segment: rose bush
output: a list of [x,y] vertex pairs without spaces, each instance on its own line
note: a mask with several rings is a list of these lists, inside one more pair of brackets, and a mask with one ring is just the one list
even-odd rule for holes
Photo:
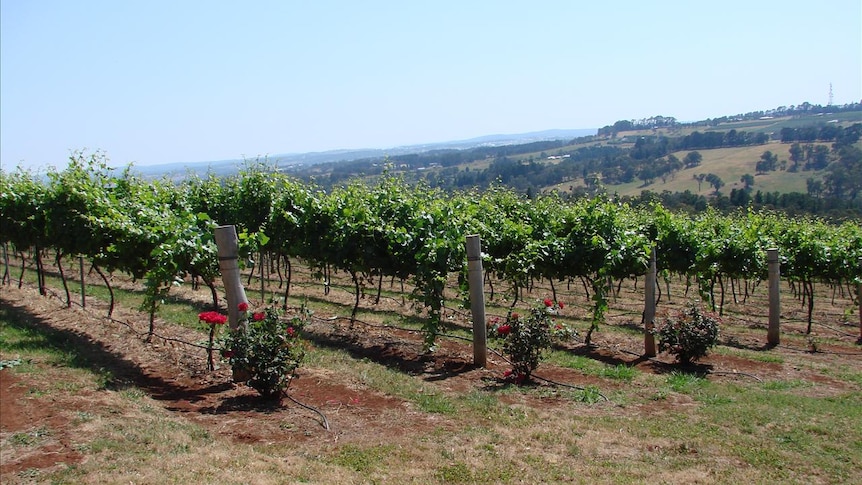
[[241,309],[241,323],[247,324],[247,330],[243,330],[244,325],[240,325],[237,330],[231,332],[222,342],[222,356],[229,361],[234,370],[235,381],[243,382],[256,390],[265,398],[279,398],[294,377],[305,353],[305,345],[301,337],[301,331],[309,314],[304,309],[300,314],[289,319],[283,318],[276,308],[270,307],[261,312],[249,312],[246,304],[245,310]]
[[719,318],[713,314],[701,310],[700,306],[695,303],[689,303],[684,310],[678,311],[668,317],[653,331],[658,337],[658,347],[660,352],[667,352],[675,356],[677,361],[683,364],[694,362],[707,354],[709,349],[717,344],[719,333]]
[[227,316],[214,311],[208,311],[199,313],[199,320],[209,325],[210,326],[207,353],[208,358],[207,365],[208,370],[214,370],[215,368],[213,356],[213,349],[215,336],[217,327],[227,322]]
[[566,340],[574,336],[575,332],[562,322],[556,322],[552,317],[558,314],[565,304],[546,299],[541,304],[531,309],[529,314],[525,317],[513,312],[508,315],[504,321],[496,317],[491,320],[492,336],[503,339],[503,352],[511,361],[513,369],[505,371],[504,378],[513,380],[517,383],[529,382],[534,371],[542,357],[542,351],[550,347],[553,343]]

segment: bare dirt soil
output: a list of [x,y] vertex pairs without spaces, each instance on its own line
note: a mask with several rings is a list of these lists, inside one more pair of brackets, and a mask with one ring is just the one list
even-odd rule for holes
[[[20,453],[13,449],[3,450],[0,475],[14,474],[29,469],[49,470],[59,464],[77,464],[86,457],[74,448],[74,416],[99,406],[103,393],[134,387],[153,397],[164,409],[206,428],[210,433],[243,443],[343,443],[387,440],[396,443],[405,440],[404,426],[433,429],[452,425],[446,416],[421,412],[406,400],[361,389],[353,378],[311,365],[301,367],[299,378],[291,383],[289,396],[319,410],[327,416],[331,431],[323,429],[321,416],[287,398],[280,403],[262,402],[253,389],[232,383],[229,368],[206,371],[206,351],[177,342],[201,342],[201,333],[160,321],[156,330],[161,337],[148,343],[141,337],[146,330],[146,314],[119,307],[111,320],[104,317],[107,305],[92,301],[85,310],[76,305],[67,309],[61,298],[40,296],[33,288],[1,287],[0,303],[12,317],[41,326],[84,352],[84,367],[112,370],[105,389],[46,395],[28,392],[38,384],[39,374],[28,375],[26,380],[8,368],[0,371],[0,431],[4,437],[34,429],[51,429],[50,436],[40,441],[41,446]],[[369,359],[409,374],[445,392],[461,392],[505,386],[502,376],[508,365],[499,355],[491,354],[486,368],[474,368],[470,342],[442,338],[436,353],[423,353],[421,335],[413,332],[358,323],[319,315],[306,330],[312,345],[345,348],[357,359]],[[819,395],[844,391],[846,384],[808,368],[713,353],[698,364],[713,379],[803,379],[816,381]],[[643,340],[609,333],[595,334],[596,348],[573,343],[571,351],[611,365],[623,364],[647,373],[665,373],[675,368],[667,355],[654,359],[642,358]],[[627,384],[543,363],[537,371],[537,386],[555,387],[550,381],[581,386],[597,385],[604,393]],[[629,405],[624,413],[655,412],[657,406],[685,406],[686,395],[675,395],[669,400]],[[823,353],[812,355],[821,367],[859,361],[858,355]],[[565,406],[564,400],[535,393],[525,398],[537,406]],[[761,349],[764,342],[741,336],[731,339],[733,345],[746,349]],[[619,413],[623,410],[607,402],[591,408],[595,413]],[[798,349],[777,349],[773,352],[798,354]],[[400,303],[392,298],[386,304],[396,310]]]

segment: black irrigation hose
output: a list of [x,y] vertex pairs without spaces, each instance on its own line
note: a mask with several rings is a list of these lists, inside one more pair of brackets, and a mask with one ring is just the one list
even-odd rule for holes
[[[206,350],[210,347],[188,342],[181,339],[170,337],[166,337],[156,333],[153,333],[153,337],[168,341],[176,342],[181,344]],[[139,332],[128,322],[123,321],[110,317],[101,317],[113,322],[124,325],[134,334],[139,337],[142,337],[150,334],[147,332]],[[89,309],[82,307],[78,302],[73,302],[71,303],[81,308],[91,316],[98,317],[94,312]],[[53,297],[63,301],[63,298],[53,290],[49,289],[47,290]],[[30,283],[26,283],[30,288],[34,287]],[[215,347],[213,350],[217,350]]]
[[749,377],[759,382],[763,382],[762,379],[752,374],[745,373],[734,371],[710,371],[709,374],[714,375],[721,375],[742,376]]
[[[749,324],[765,326],[767,324],[762,320],[754,320],[740,316],[740,313],[733,316],[735,319]],[[812,322],[815,324],[837,333],[851,337],[856,335],[848,333],[824,323],[818,322]],[[781,322],[790,323],[797,323],[807,325],[807,320],[801,319],[783,317]]]
[[[168,337],[163,336],[153,332],[152,336],[166,341],[176,342],[181,344],[206,350],[210,350],[209,346],[204,346],[199,344],[191,343],[178,338]],[[130,331],[140,337],[150,334],[147,332],[138,332],[130,323],[119,320],[112,317],[107,317],[110,321],[124,325],[129,328]],[[220,350],[220,349],[213,347],[213,350]]]
[[835,355],[858,356],[862,356],[862,353],[856,352],[840,352],[817,350],[805,349],[786,345],[782,344],[781,347],[792,351],[803,353],[814,354]]
[[[587,389],[579,386],[559,382],[555,381],[533,374],[534,378],[544,381],[553,385],[575,389],[583,392],[587,392]],[[607,402],[611,402],[610,399],[600,392],[596,391],[597,394]]]
[[835,328],[827,324],[819,322],[815,322],[816,325],[820,326],[839,334],[850,337],[854,337],[857,335],[849,333],[845,332],[841,329]]
[[[353,323],[359,323],[372,328],[391,329],[414,333],[424,333],[424,330],[396,326],[383,324],[375,324],[356,319],[354,319]],[[315,317],[313,316],[310,318],[323,322],[331,322],[339,320],[350,320],[350,318],[338,316],[326,318]],[[472,342],[471,338],[456,335],[441,333],[437,333],[436,336],[462,340]]]
[[286,397],[296,404],[319,415],[322,419],[322,425],[326,431],[330,431],[331,429],[327,418],[325,414],[316,408],[312,406],[303,403],[297,400],[291,396],[288,392],[290,386],[290,382],[288,382],[288,386],[283,391],[282,395]]

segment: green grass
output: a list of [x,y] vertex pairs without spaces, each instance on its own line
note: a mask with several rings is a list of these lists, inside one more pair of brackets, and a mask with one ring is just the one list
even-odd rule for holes
[[636,378],[640,373],[637,369],[622,364],[614,365],[609,365],[588,357],[573,354],[569,352],[555,350],[547,353],[547,361],[559,366],[578,370],[584,373],[584,374],[629,382]]
[[[207,329],[206,325],[201,323],[197,316],[199,312],[211,309],[211,304],[204,304],[188,301],[176,295],[168,294],[167,298],[159,305],[156,316],[188,328],[203,330]],[[141,310],[144,302],[145,292],[139,289],[132,290],[118,287],[112,287],[116,306]],[[85,288],[86,299],[95,298],[106,303],[110,301],[110,291],[102,284],[87,284]],[[72,305],[80,305],[80,282],[68,278],[66,283],[69,287]],[[62,290],[62,280],[58,275],[47,273],[45,279],[48,286],[60,290],[56,293],[65,300],[65,294]],[[24,282],[33,286],[37,285],[36,272],[32,270],[27,270],[24,276]]]
[[91,368],[92,360],[82,350],[78,341],[71,335],[48,328],[26,315],[15,311],[3,305],[0,309],[0,351],[5,362],[18,360],[20,364],[13,367],[15,371],[23,373],[40,371],[38,367],[31,364],[34,359],[45,362],[50,365],[77,368]]
[[395,447],[391,445],[383,445],[366,447],[362,447],[355,445],[349,444],[340,448],[330,460],[330,462],[339,466],[343,466],[364,474],[368,474],[382,467],[387,460],[393,459],[393,454]]
[[666,382],[674,392],[690,394],[699,390],[706,382],[704,378],[692,373],[674,371],[668,375]]
[[413,403],[420,410],[424,412],[442,414],[452,414],[456,412],[457,407],[453,399],[431,386],[418,381],[411,376],[395,369],[390,368],[367,359],[355,360],[347,352],[337,349],[328,349],[319,347],[308,353],[305,365],[318,365],[337,370],[351,376],[359,384],[367,388],[375,390],[383,394],[401,398]]
[[717,346],[710,350],[710,352],[720,355],[730,355],[740,357],[759,362],[780,364],[784,362],[785,359],[778,355],[769,353],[764,351],[758,351],[721,346]]

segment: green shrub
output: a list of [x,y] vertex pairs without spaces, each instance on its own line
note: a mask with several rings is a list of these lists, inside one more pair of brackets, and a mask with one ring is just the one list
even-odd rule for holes
[[506,378],[512,378],[519,384],[530,380],[532,373],[538,365],[542,355],[542,351],[550,347],[555,340],[564,340],[572,337],[575,333],[562,323],[557,323],[552,319],[565,305],[546,299],[543,305],[532,308],[528,316],[522,317],[517,313],[510,313],[503,323],[492,319],[492,335],[504,339],[503,351],[511,361],[513,369],[504,374]]
[[270,307],[263,312],[248,313],[241,307],[242,314],[247,322],[247,331],[242,324],[222,341],[222,356],[228,360],[233,368],[236,381],[245,383],[256,390],[265,398],[278,398],[292,379],[304,356],[304,344],[299,335],[305,322],[302,317],[296,316],[290,319],[283,319],[275,308]]
[[655,331],[659,340],[658,345],[659,351],[669,353],[675,356],[677,361],[684,364],[691,363],[705,356],[710,348],[716,345],[719,334],[719,318],[713,314],[703,311],[696,303],[689,303],[684,310],[678,311],[666,318],[662,324]]

